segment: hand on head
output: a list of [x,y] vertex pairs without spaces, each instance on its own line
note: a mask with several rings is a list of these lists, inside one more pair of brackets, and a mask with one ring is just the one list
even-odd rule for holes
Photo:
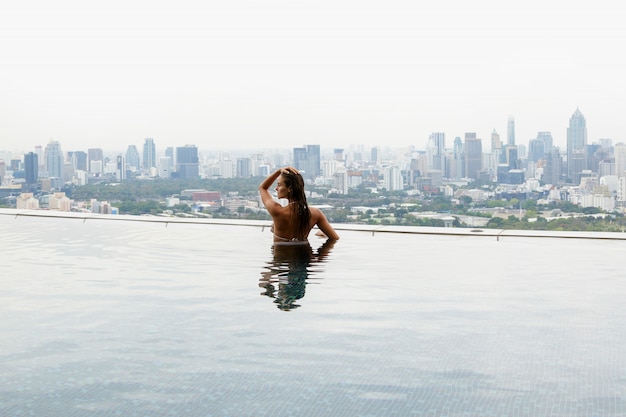
[[297,169],[290,166],[289,166],[282,169],[281,168],[281,173],[284,174],[288,174],[299,175],[299,173]]

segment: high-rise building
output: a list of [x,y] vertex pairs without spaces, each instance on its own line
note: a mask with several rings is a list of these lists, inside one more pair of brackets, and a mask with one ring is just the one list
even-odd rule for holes
[[39,169],[40,171],[44,169],[45,169],[45,156],[43,147],[41,145],[37,145],[36,147],[35,145],[35,153],[37,154],[39,163]]
[[129,145],[126,151],[125,155],[126,163],[132,172],[136,172],[140,170],[141,164],[139,153],[135,145]]
[[72,164],[74,170],[87,171],[87,154],[83,151],[70,151],[67,153],[69,162]]
[[464,151],[465,173],[465,177],[473,179],[478,179],[479,173],[482,169],[482,143],[481,139],[476,137],[476,133],[470,132],[465,134],[465,139],[463,147]]
[[502,150],[502,142],[500,136],[495,129],[492,131],[491,138],[491,153],[495,153]]
[[240,178],[248,178],[252,176],[251,167],[251,162],[250,158],[238,158],[237,160],[236,171],[236,176]]
[[170,178],[171,176],[172,160],[169,156],[159,157],[158,176],[161,178]]
[[380,156],[379,153],[379,148],[377,147],[372,147],[370,153],[370,161],[375,164],[378,164]]
[[104,165],[104,161],[103,150],[100,148],[92,148],[88,150],[88,169],[91,174],[97,175],[102,174]]
[[427,155],[427,165],[428,171],[435,170],[446,171],[445,162],[445,133],[441,132],[435,132],[430,134],[426,151]]
[[536,139],[541,140],[544,144],[544,152],[548,154],[551,150],[553,146],[553,139],[550,131],[542,131],[538,133]]
[[537,162],[541,159],[545,159],[545,144],[543,140],[537,139],[531,139],[529,142],[529,151],[528,160],[533,162]]
[[576,174],[580,174],[584,170],[586,170],[586,157],[587,135],[586,121],[578,107],[571,117],[567,131],[567,181],[576,183]]
[[165,156],[170,158],[170,166],[173,167],[174,167],[176,162],[175,157],[175,151],[173,147],[167,147],[165,151]]
[[116,156],[115,172],[115,176],[118,181],[122,181],[127,178],[126,177],[126,163],[123,155],[120,154]]
[[621,142],[614,145],[615,168],[615,173],[619,178],[626,177],[626,144]]
[[149,171],[156,166],[156,147],[153,138],[146,138],[143,148],[143,158],[142,165],[144,171]]
[[24,155],[25,177],[26,184],[30,186],[36,184],[38,180],[39,164],[38,160],[38,156],[35,152],[30,152]]
[[396,191],[403,190],[404,186],[404,181],[401,170],[396,166],[392,165],[384,168],[384,176],[383,180],[384,186],[388,191]]
[[176,147],[176,170],[178,178],[193,179],[197,179],[199,175],[198,151],[196,146],[192,145],[186,145],[185,147]]
[[52,141],[45,147],[45,158],[46,162],[45,167],[49,178],[62,178],[63,176],[64,159],[63,154],[60,143],[57,141]]
[[504,153],[505,163],[512,169],[519,169],[518,147],[514,145],[506,145],[504,149]]
[[294,155],[294,165],[301,173],[304,179],[308,179],[312,180],[320,175],[321,175],[321,162],[320,145],[306,145],[305,147],[293,149]]
[[513,116],[509,116],[507,123],[507,145],[512,146],[516,145],[515,144],[515,122]]
[[600,138],[599,141],[600,146],[602,147],[604,151],[609,152],[612,150],[612,139],[608,138]]
[[546,163],[543,169],[543,174],[542,181],[546,184],[558,185],[561,181],[562,173],[562,158],[559,150],[557,147],[553,147],[550,151],[546,153]]
[[456,136],[453,145],[453,160],[451,166],[449,178],[453,178],[458,179],[465,177],[465,167],[464,160],[463,143],[460,137]]

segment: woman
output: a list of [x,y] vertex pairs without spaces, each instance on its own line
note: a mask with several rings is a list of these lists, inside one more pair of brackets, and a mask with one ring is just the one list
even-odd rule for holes
[[[269,175],[259,186],[259,190],[263,203],[273,219],[274,242],[299,242],[308,243],[308,234],[315,225],[329,238],[336,240],[340,237],[330,224],[324,214],[319,209],[308,206],[304,190],[304,180],[298,171],[291,166],[278,170]],[[287,199],[290,203],[283,207],[270,194],[269,189],[277,179],[276,191],[278,199]]]

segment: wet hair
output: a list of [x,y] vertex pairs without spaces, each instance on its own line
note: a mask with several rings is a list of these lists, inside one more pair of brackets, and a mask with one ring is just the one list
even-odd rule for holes
[[291,190],[288,197],[290,203],[289,206],[292,218],[294,218],[297,223],[298,237],[301,240],[305,240],[308,236],[311,215],[308,207],[304,187],[304,181],[302,177],[299,173],[295,173],[291,171],[284,170],[281,175],[285,186]]

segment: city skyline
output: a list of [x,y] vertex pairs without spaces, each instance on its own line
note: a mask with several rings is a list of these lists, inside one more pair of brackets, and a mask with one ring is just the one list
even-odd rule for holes
[[[483,136],[471,131],[452,137],[444,131],[433,131],[420,143],[408,143],[404,145],[394,146],[385,142],[381,143],[350,143],[322,144],[324,141],[318,141],[314,144],[320,147],[327,155],[333,153],[335,149],[368,149],[377,148],[389,151],[400,150],[409,148],[419,152],[428,152],[433,136],[438,137],[438,147],[445,146],[441,150],[451,151],[455,147],[454,142],[459,139],[463,142],[468,135],[482,142],[482,151],[488,153],[494,150],[494,138],[498,138],[502,145],[521,146],[525,148],[531,148],[533,143],[546,135],[550,137],[550,143],[555,147],[559,148],[560,152],[569,155],[568,146],[568,136],[571,126],[566,128],[567,133],[563,143],[559,144],[554,138],[554,134],[549,131],[539,131],[528,140],[520,139],[515,126],[515,116],[508,115],[504,132],[494,129],[487,135]],[[85,151],[89,149],[100,149],[109,157],[127,153],[130,148],[145,150],[145,142],[150,142],[154,157],[167,156],[167,152],[177,147],[196,146],[199,152],[208,154],[226,152],[238,156],[260,152],[273,151],[288,151],[298,147],[311,145],[304,142],[289,144],[283,147],[277,146],[262,146],[255,144],[245,147],[239,147],[222,143],[217,145],[199,146],[195,143],[184,142],[176,143],[159,143],[158,139],[151,137],[146,137],[137,140],[133,143],[119,143],[120,148],[95,145],[82,144],[77,147],[68,148],[63,140],[51,139],[47,142],[28,144],[22,143],[20,151],[0,148],[0,154],[10,154],[13,158],[22,156],[38,148],[44,148],[51,143],[58,142],[69,152],[76,151]],[[586,139],[585,144],[600,144],[607,141],[614,144],[626,142],[607,138]],[[581,117],[587,119],[577,107],[568,118],[570,125],[573,118]],[[145,153],[140,160],[145,158]]]
[[410,1],[322,1],[313,3],[240,1],[230,6],[215,2],[182,1],[174,4],[136,1],[93,4],[63,0],[52,3],[40,1],[0,5],[0,91],[0,148],[15,152],[29,151],[24,144],[60,141],[68,149],[106,146],[123,152],[127,144],[139,145],[149,136],[159,143],[180,146],[191,143],[203,149],[227,145],[231,148],[288,148],[316,142],[323,147],[384,144],[395,147],[422,146],[432,132],[444,132],[449,142],[472,131],[486,143],[494,128],[506,142],[508,117],[514,116],[517,142],[526,143],[543,131],[551,132],[555,145],[564,148],[569,117],[578,107],[587,117],[589,142],[609,137],[615,144],[626,139],[626,121],[620,116],[626,66],[618,53],[626,39],[625,12],[616,2],[552,4],[530,1],[514,5],[491,1],[420,4]]

